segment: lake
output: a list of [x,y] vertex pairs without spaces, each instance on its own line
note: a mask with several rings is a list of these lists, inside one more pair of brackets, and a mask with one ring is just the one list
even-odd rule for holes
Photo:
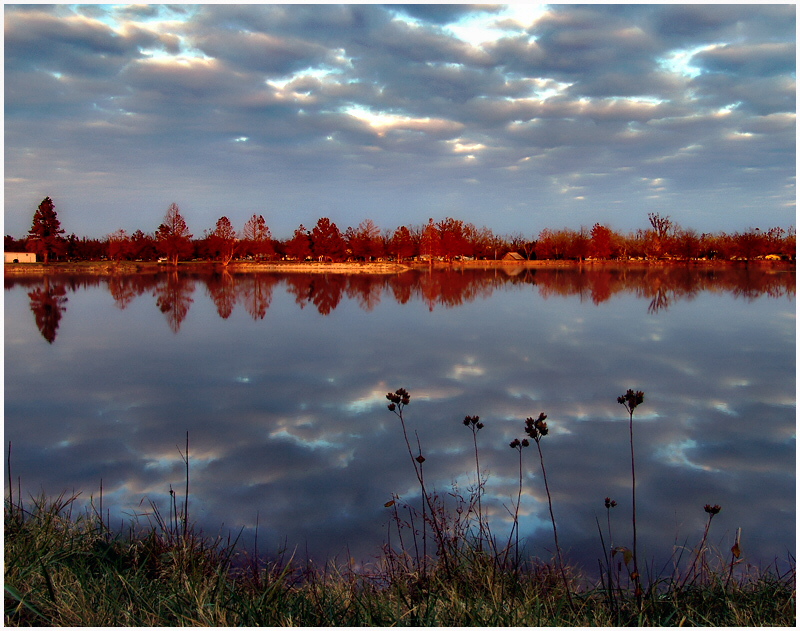
[[[646,394],[634,417],[640,558],[661,566],[677,546],[697,544],[707,520],[704,504],[720,504],[708,540],[728,560],[737,528],[746,562],[761,566],[785,561],[795,552],[795,272],[781,267],[743,266],[726,268],[530,268],[425,270],[393,274],[166,273],[111,276],[5,276],[5,438],[12,443],[12,477],[20,478],[23,495],[79,491],[97,501],[102,480],[103,504],[115,526],[136,518],[146,525],[151,500],[167,515],[171,487],[183,501],[185,467],[182,454],[189,431],[190,518],[208,534],[239,535],[251,546],[257,526],[259,551],[297,550],[297,557],[370,560],[379,554],[392,518],[385,505],[395,493],[414,505],[417,483],[397,417],[387,409],[386,393],[404,387],[412,394],[403,416],[424,453],[426,484],[446,494],[455,483],[464,493],[476,481],[472,434],[462,422],[466,415],[478,415],[485,426],[476,437],[486,481],[483,509],[500,539],[507,537],[518,486],[518,455],[508,443],[524,436],[524,419],[546,412],[550,431],[541,444],[564,556],[592,571],[602,555],[596,520],[606,526],[605,496],[618,502],[611,514],[615,545],[630,545],[630,452],[628,414],[616,399],[630,387]],[[549,560],[555,550],[536,446],[523,451],[525,476],[520,522],[527,553]]]

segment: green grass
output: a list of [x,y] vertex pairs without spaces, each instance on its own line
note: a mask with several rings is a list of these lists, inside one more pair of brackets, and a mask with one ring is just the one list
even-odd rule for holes
[[161,520],[137,532],[132,524],[127,533],[111,533],[95,511],[78,512],[74,496],[33,500],[28,507],[5,502],[5,625],[10,626],[257,626],[630,626],[634,625],[795,626],[795,572],[780,577],[769,570],[746,576],[706,570],[700,578],[684,584],[673,578],[652,584],[639,605],[633,594],[623,590],[611,595],[602,585],[581,587],[574,569],[566,568],[572,589],[570,602],[557,564],[503,565],[498,558],[464,541],[451,556],[447,570],[432,560],[421,569],[418,560],[386,547],[383,557],[370,568],[353,571],[349,567],[318,566],[292,559],[259,565],[233,542],[207,539],[190,527],[186,531]]

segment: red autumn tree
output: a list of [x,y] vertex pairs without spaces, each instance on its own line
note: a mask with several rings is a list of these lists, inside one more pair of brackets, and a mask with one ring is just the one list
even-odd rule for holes
[[405,226],[400,226],[395,231],[391,238],[389,246],[390,251],[395,257],[399,261],[415,256],[416,247],[410,230]]
[[294,232],[293,237],[285,243],[285,247],[286,255],[291,258],[297,260],[302,261],[311,256],[311,241],[309,233],[302,223]]
[[163,223],[159,226],[156,232],[156,239],[158,248],[167,258],[171,265],[176,265],[181,256],[186,256],[194,250],[191,240],[192,236],[182,215],[177,204],[172,203],[166,212]]
[[462,221],[447,217],[436,225],[439,234],[441,253],[448,261],[457,256],[460,256],[466,253],[467,247],[464,225]]
[[234,256],[236,252],[239,241],[238,236],[229,219],[225,215],[216,222],[214,230],[209,234],[208,239],[210,249],[218,255],[223,266],[227,266]]
[[348,228],[345,234],[345,239],[353,257],[357,259],[368,261],[378,257],[382,255],[383,246],[380,229],[371,219],[366,219],[359,224],[357,228]]
[[420,248],[420,256],[425,257],[431,261],[435,258],[441,256],[442,251],[441,242],[439,231],[434,223],[431,217],[428,223],[421,231]]
[[145,234],[140,230],[136,230],[131,236],[131,257],[135,260],[155,260],[157,253],[157,244],[155,238],[152,234]]
[[245,252],[257,259],[268,258],[274,254],[274,248],[271,233],[262,215],[253,214],[251,218],[246,222],[243,232],[243,242],[242,246]]
[[611,257],[612,253],[612,232],[606,227],[596,222],[591,231],[591,235],[590,252],[593,257],[600,259],[607,259]]
[[318,220],[311,233],[312,249],[315,256],[321,259],[325,258],[329,258],[333,260],[341,260],[345,258],[346,244],[337,226],[327,218],[323,217]]
[[116,262],[129,257],[132,251],[132,245],[131,238],[124,229],[119,229],[107,237],[107,252],[108,256],[111,260]]

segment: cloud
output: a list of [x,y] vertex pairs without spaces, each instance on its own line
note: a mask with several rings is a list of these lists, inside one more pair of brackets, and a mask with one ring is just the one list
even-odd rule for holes
[[796,52],[794,43],[774,43],[770,42],[750,45],[734,45],[728,44],[707,49],[694,55],[691,60],[696,63],[703,69],[710,72],[718,72],[733,73],[740,75],[773,76],[773,75],[791,73],[795,71]]
[[198,48],[211,57],[225,61],[235,67],[263,73],[269,76],[282,76],[312,66],[328,62],[331,55],[328,49],[320,45],[294,38],[284,38],[265,33],[222,31],[212,31],[197,38],[195,43]]
[[[499,232],[536,230],[546,215],[575,226],[620,217],[624,228],[636,227],[651,208],[648,196],[630,196],[630,182],[640,177],[669,177],[678,221],[705,231],[746,227],[749,209],[760,205],[773,224],[791,224],[794,168],[794,130],[788,125],[748,138],[766,117],[795,115],[793,6],[578,5],[550,7],[526,15],[501,5],[330,5],[18,6],[8,5],[6,12],[6,220],[9,233],[20,235],[29,226],[31,209],[45,194],[70,213],[67,231],[102,237],[141,212],[142,227],[157,223],[165,205],[177,198],[205,224],[225,211],[238,226],[268,189],[275,237],[287,237],[300,221],[313,222],[319,209],[348,225],[372,214],[377,224],[424,222],[430,215],[452,214]],[[590,204],[569,206],[545,184],[552,175],[562,180],[584,180],[580,196]],[[704,178],[737,193],[700,202],[695,192]],[[483,148],[473,153],[453,152],[454,143]],[[115,198],[119,211],[108,213],[100,198]],[[404,181],[405,204],[393,191]],[[478,183],[480,191],[465,192],[465,182]],[[763,206],[773,191],[787,191]],[[384,211],[374,200],[391,198]],[[633,170],[630,180],[617,174]]]

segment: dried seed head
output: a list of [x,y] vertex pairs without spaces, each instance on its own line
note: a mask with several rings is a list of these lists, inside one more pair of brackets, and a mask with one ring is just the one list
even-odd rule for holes
[[634,391],[629,388],[625,394],[617,398],[618,403],[624,405],[631,415],[635,408],[643,403],[644,399],[644,393],[641,391]]
[[519,439],[516,438],[508,445],[512,448],[516,448],[520,446],[520,444],[521,444]]
[[483,424],[479,422],[479,416],[465,416],[463,423],[466,427],[471,425],[475,428],[480,429],[483,427]]
[[546,419],[547,415],[541,412],[538,418],[527,417],[525,424],[525,430],[526,434],[537,442],[544,436],[548,434],[548,428],[544,419]]
[[719,513],[721,509],[721,505],[714,505],[706,504],[704,507],[705,512],[709,513],[711,516],[715,515]]
[[426,459],[421,455],[420,455],[414,459],[420,464],[422,464]]
[[605,497],[605,506],[608,510],[609,509],[617,506],[617,502],[609,497]]
[[401,405],[406,406],[410,401],[410,394],[404,388],[400,388],[393,393],[391,392],[387,393],[386,399],[390,401],[389,410],[394,411],[396,406]]

